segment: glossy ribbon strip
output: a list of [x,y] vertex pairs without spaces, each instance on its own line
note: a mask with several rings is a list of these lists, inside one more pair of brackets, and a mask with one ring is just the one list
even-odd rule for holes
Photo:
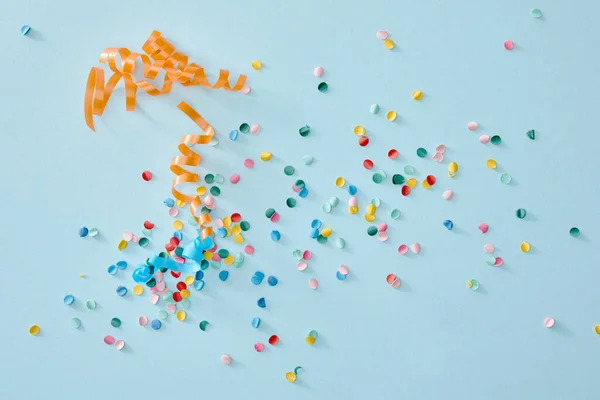
[[[101,116],[115,87],[120,80],[124,80],[126,99],[126,111],[134,111],[137,92],[138,87],[153,97],[168,93],[171,89],[173,82],[177,82],[184,86],[202,86],[206,88],[221,89],[232,91],[239,91],[244,87],[246,80],[246,75],[239,75],[237,81],[232,88],[229,83],[229,71],[221,69],[217,81],[211,85],[206,76],[203,68],[195,63],[188,64],[188,56],[176,51],[174,46],[167,41],[158,31],[154,30],[142,48],[146,54],[134,53],[125,48],[106,48],[100,57],[100,63],[107,64],[112,74],[106,83],[103,69],[99,67],[92,67],[88,76],[84,101],[84,112],[86,123],[91,129],[95,131],[93,115]],[[132,75],[135,71],[135,64],[139,60],[143,67],[143,78],[136,81]],[[158,88],[147,80],[155,80],[162,69],[165,73],[162,87]],[[120,63],[116,60],[120,57]]]

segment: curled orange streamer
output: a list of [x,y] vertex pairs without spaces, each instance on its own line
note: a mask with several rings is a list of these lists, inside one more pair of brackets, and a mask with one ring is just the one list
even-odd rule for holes
[[[107,65],[113,73],[105,84],[104,70],[99,67],[92,67],[88,76],[84,101],[84,112],[86,123],[91,129],[95,131],[93,115],[101,116],[114,89],[118,82],[123,79],[125,87],[126,99],[126,111],[135,111],[136,96],[138,87],[153,97],[168,93],[171,89],[173,82],[177,82],[184,86],[202,86],[206,88],[221,89],[232,91],[240,91],[246,83],[246,75],[239,75],[237,81],[232,88],[229,83],[229,71],[221,69],[217,81],[211,85],[206,76],[203,68],[195,63],[188,64],[188,56],[176,51],[174,46],[167,41],[158,31],[153,31],[142,48],[146,54],[134,53],[125,48],[106,48],[100,57],[100,62]],[[135,82],[132,76],[135,70],[135,64],[138,60],[142,63],[144,78]],[[161,70],[165,71],[164,81],[161,88],[156,87],[146,79],[155,79]],[[120,63],[116,60],[120,57]]]
[[196,183],[198,179],[198,174],[185,169],[182,165],[192,167],[198,166],[201,158],[200,155],[192,150],[188,145],[203,144],[208,144],[214,135],[214,130],[208,122],[188,104],[182,101],[177,107],[187,115],[205,134],[189,134],[183,136],[178,147],[179,151],[182,155],[173,158],[170,168],[172,172],[176,175],[172,183],[172,194],[176,199],[186,203],[190,203],[190,210],[192,215],[202,228],[201,235],[203,239],[214,234],[211,226],[205,226],[211,223],[210,214],[206,214],[196,215],[198,208],[202,205],[202,201],[198,195],[193,196],[187,195],[179,191],[176,186],[183,183]]

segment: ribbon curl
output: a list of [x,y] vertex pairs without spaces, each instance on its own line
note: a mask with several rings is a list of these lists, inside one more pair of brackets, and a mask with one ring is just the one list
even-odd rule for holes
[[[118,82],[123,79],[125,87],[126,101],[126,111],[134,111],[137,92],[138,87],[153,97],[170,92],[173,82],[177,82],[184,86],[202,86],[206,88],[219,89],[230,91],[239,91],[244,87],[247,76],[239,75],[235,84],[232,88],[229,83],[229,71],[221,69],[217,80],[212,86],[206,76],[203,68],[195,63],[188,64],[188,56],[176,51],[174,46],[165,39],[160,32],[154,30],[141,49],[147,54],[133,53],[125,48],[107,48],[102,52],[99,61],[107,65],[113,73],[105,84],[104,70],[99,67],[92,67],[88,76],[84,101],[84,115],[87,126],[95,132],[93,115],[102,115],[113,91]],[[135,65],[138,60],[143,64],[143,78],[136,82],[132,76],[135,70]],[[161,89],[155,86],[146,79],[154,80],[162,69],[165,73]],[[121,59],[120,67],[117,61],[117,55]]]

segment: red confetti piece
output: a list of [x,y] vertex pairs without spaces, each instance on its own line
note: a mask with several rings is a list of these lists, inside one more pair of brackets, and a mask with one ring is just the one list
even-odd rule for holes
[[268,342],[273,346],[277,345],[279,341],[279,339],[277,335],[273,335],[269,337]]
[[146,220],[143,225],[145,226],[143,227],[150,230],[154,228],[155,224],[151,223],[151,222]]
[[428,184],[432,186],[436,183],[436,178],[432,175],[428,175],[426,178]]
[[361,136],[358,140],[358,144],[363,147],[367,146],[369,142],[369,138],[366,136]]
[[187,289],[187,284],[185,282],[181,281],[176,284],[176,288],[181,291],[182,290]]
[[399,153],[396,149],[392,149],[388,151],[388,157],[391,159],[396,159],[398,157]]
[[238,213],[233,213],[231,216],[231,218],[232,222],[236,223],[241,221],[242,219],[240,214]]
[[401,193],[403,196],[408,196],[410,194],[411,190],[407,185],[403,185],[405,186],[402,186]]
[[171,271],[170,270],[171,275],[176,278],[179,278],[181,276],[181,272]]
[[363,162],[363,165],[365,169],[369,170],[373,168],[374,164],[371,160],[367,159],[366,158]]
[[142,179],[145,181],[149,181],[151,180],[153,175],[152,174],[150,171],[144,171],[142,174]]
[[173,295],[173,299],[175,302],[179,302],[183,299],[180,293],[181,292],[174,292]]

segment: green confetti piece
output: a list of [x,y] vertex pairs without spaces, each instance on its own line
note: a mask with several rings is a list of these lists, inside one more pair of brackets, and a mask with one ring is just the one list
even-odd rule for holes
[[200,330],[205,331],[206,331],[207,327],[209,324],[209,322],[205,320],[204,320],[200,322],[199,325]]
[[271,208],[269,208],[265,211],[265,215],[267,218],[271,218],[275,213],[275,209]]
[[240,223],[240,227],[242,230],[243,231],[248,231],[250,228],[250,223],[246,221],[241,221]]
[[526,134],[529,139],[534,140],[535,140],[535,130],[532,129],[532,130],[527,131]]
[[490,140],[492,144],[497,145],[501,144],[502,139],[501,138],[499,135],[493,135]]
[[73,328],[78,329],[81,327],[82,323],[80,319],[76,317],[75,317],[71,319],[71,324]]
[[415,172],[415,168],[409,165],[408,165],[404,167],[404,172],[408,175],[413,175]]
[[321,235],[320,234],[317,238],[317,242],[321,244],[323,244],[327,243],[328,238]]
[[138,244],[140,247],[145,248],[149,245],[149,239],[145,237],[143,237],[139,239]]
[[300,179],[295,182],[295,186],[299,189],[303,189],[305,186],[305,182],[302,180]]
[[503,173],[500,178],[500,179],[503,184],[507,184],[507,185],[511,183],[512,177],[507,173]]
[[380,110],[380,106],[377,104],[372,104],[370,108],[370,112],[373,114],[378,114]]
[[332,207],[330,203],[324,203],[322,206],[322,210],[326,213],[330,213],[332,209]]
[[392,177],[392,183],[395,185],[400,185],[405,183],[405,177],[400,174],[394,174]]
[[284,168],[284,174],[288,176],[290,176],[294,174],[295,172],[295,168],[293,166],[289,165],[285,167]]
[[367,228],[367,233],[369,236],[373,236],[377,234],[377,230],[378,231],[376,226],[371,226]]
[[423,148],[418,148],[416,152],[416,153],[418,157],[423,158],[427,156],[427,150]]
[[575,237],[581,236],[580,235],[580,230],[576,227],[572,227],[569,232],[570,236]]
[[303,259],[303,252],[301,250],[297,249],[293,251],[292,255],[299,261]]
[[391,218],[395,220],[399,219],[401,214],[400,210],[396,209],[393,209],[391,212]]
[[111,326],[117,328],[121,326],[121,320],[118,318],[112,318],[111,321]]
[[524,219],[526,215],[526,210],[522,208],[520,208],[516,210],[516,214],[517,218],[522,219]]
[[531,16],[534,18],[538,19],[542,17],[542,12],[541,10],[536,8],[531,10]]
[[296,205],[296,201],[295,199],[290,197],[286,201],[286,205],[290,208],[294,208]]
[[302,157],[302,159],[305,165],[310,165],[312,164],[314,160],[313,156],[307,155],[306,155]]
[[206,174],[204,178],[204,179],[207,184],[211,184],[214,183],[214,178],[215,178],[213,174]]
[[322,93],[324,93],[328,91],[328,84],[325,82],[320,82],[318,86],[318,90]]
[[219,249],[217,253],[220,258],[223,259],[224,259],[229,256],[230,253],[229,252],[227,249]]
[[488,265],[493,266],[495,264],[496,260],[495,256],[490,254],[486,256],[485,260]]
[[221,193],[221,192],[220,188],[216,186],[212,186],[210,189],[210,194],[215,197],[218,197]]
[[336,248],[337,246],[340,250],[341,249],[345,248],[346,243],[344,239],[342,238],[337,238],[336,241]]
[[299,129],[299,132],[300,136],[305,137],[307,137],[310,133],[310,128],[307,124]]
[[379,184],[383,181],[383,177],[381,173],[379,172],[377,172],[373,174],[372,179],[374,183]]
[[250,127],[249,124],[245,123],[242,123],[239,128],[239,129],[242,133],[246,134],[250,131]]
[[328,202],[332,207],[336,207],[339,203],[339,199],[336,197],[334,196],[330,198]]
[[371,200],[371,204],[375,205],[376,207],[380,207],[381,203],[381,200],[378,198],[374,198]]

